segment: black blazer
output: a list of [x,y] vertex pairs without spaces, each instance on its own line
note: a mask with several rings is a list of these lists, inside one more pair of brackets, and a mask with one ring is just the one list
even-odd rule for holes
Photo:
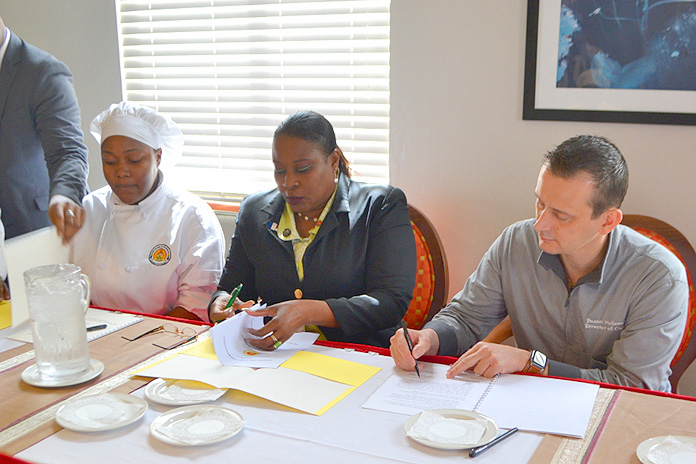
[[8,239],[51,224],[47,213],[50,196],[58,194],[65,195],[79,204],[87,191],[87,151],[80,126],[80,113],[70,71],[65,65],[49,54],[28,44],[12,33],[0,70],[0,207]]
[[293,299],[295,290],[300,288],[304,299],[326,300],[335,315],[339,328],[320,328],[329,340],[386,346],[408,308],[414,290],[416,267],[415,242],[405,195],[401,190],[390,186],[357,183],[341,175],[333,205],[303,257],[304,280],[299,282],[291,242],[280,240],[272,229],[279,221],[286,203],[277,189],[248,196],[241,205],[225,268],[218,289],[228,292],[240,283],[244,285],[239,297],[243,301],[261,298],[269,305]]

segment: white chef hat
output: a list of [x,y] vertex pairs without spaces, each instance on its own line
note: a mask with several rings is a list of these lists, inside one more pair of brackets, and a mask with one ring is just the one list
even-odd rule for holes
[[118,104],[114,104],[94,118],[90,126],[90,131],[100,145],[107,138],[115,135],[126,136],[143,143],[154,149],[162,148],[161,164],[168,166],[173,166],[181,156],[184,142],[184,137],[174,121],[152,109],[132,102],[123,101]]

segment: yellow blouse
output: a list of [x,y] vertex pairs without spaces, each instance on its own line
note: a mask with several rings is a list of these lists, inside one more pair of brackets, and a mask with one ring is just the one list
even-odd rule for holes
[[336,187],[334,191],[327,202],[314,227],[309,231],[309,235],[305,238],[301,237],[297,229],[294,213],[287,202],[285,208],[280,218],[276,233],[281,240],[288,241],[292,241],[296,267],[298,274],[299,280],[303,281],[304,277],[303,260],[304,254],[307,248],[312,242],[319,230],[322,223],[332,206],[336,192]]

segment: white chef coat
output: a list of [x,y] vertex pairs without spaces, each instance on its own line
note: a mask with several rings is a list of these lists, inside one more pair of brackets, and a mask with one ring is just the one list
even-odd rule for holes
[[152,194],[136,205],[123,204],[108,186],[91,193],[84,198],[83,205],[86,211],[85,223],[71,241],[71,262],[76,263],[91,280],[91,300],[93,305],[163,315],[178,305],[207,321],[207,304],[218,283],[224,263],[224,237],[219,221],[210,207],[196,195],[168,186],[160,171],[160,184]]

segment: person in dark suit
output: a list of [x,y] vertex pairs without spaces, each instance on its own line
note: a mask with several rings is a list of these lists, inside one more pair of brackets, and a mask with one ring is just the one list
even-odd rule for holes
[[[223,275],[209,307],[211,322],[220,321],[230,316],[246,302],[260,298],[269,305],[265,310],[250,312],[254,316],[273,317],[260,331],[251,333],[264,338],[249,341],[261,349],[275,349],[304,326],[308,330],[318,330],[329,340],[387,346],[389,338],[408,309],[415,283],[416,265],[415,242],[405,195],[401,190],[387,185],[370,185],[351,180],[347,162],[336,142],[333,126],[321,115],[313,112],[299,112],[287,118],[275,131],[272,152],[277,189],[248,196],[240,207],[235,230]],[[230,290],[243,283],[239,299],[232,307],[225,309]]]
[[5,280],[7,276],[7,271],[3,253],[5,232],[2,220],[2,211],[0,207],[0,301],[10,299],[9,290],[6,284]]
[[0,17],[0,166],[0,202],[7,239],[53,224],[66,244],[84,221],[84,212],[80,201],[87,192],[87,151],[80,126],[80,112],[69,69],[51,55],[25,42],[6,28]]

